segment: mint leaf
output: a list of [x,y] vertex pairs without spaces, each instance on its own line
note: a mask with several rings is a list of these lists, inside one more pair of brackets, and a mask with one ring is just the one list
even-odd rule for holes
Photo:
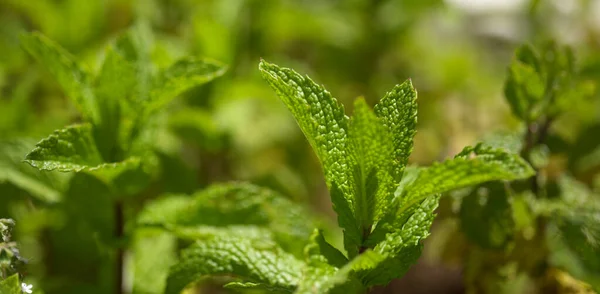
[[394,87],[391,91],[387,93],[375,107],[375,113],[380,117],[392,136],[394,149],[394,163],[395,167],[394,174],[395,181],[400,181],[403,172],[413,148],[413,138],[416,133],[417,113],[417,93],[409,79],[403,83]]
[[302,263],[273,243],[248,239],[241,236],[226,236],[220,235],[208,240],[201,240],[183,251],[180,262],[171,268],[167,282],[166,293],[178,293],[189,284],[209,275],[224,275],[247,282],[263,285],[262,287],[278,293],[293,293],[300,276]]
[[311,264],[315,260],[321,263],[325,263],[339,268],[345,265],[348,261],[344,254],[330,244],[326,241],[323,235],[323,230],[315,229],[310,237],[310,240],[304,250],[307,259],[307,263]]
[[543,201],[538,201],[538,211],[550,219],[549,245],[552,250],[551,261],[554,265],[563,268],[579,279],[589,283],[596,289],[600,289],[600,281],[596,273],[600,272],[600,201],[598,195],[594,194],[583,184],[567,176],[562,176],[558,182],[560,190],[560,198]]
[[176,238],[171,234],[158,229],[145,228],[136,231],[133,238],[134,240],[132,247],[133,261],[133,293],[163,293],[166,285],[166,281],[169,267],[173,265],[176,261],[175,253],[177,242]]
[[533,175],[534,171],[528,163],[517,155],[489,147],[480,144],[473,147],[467,147],[453,159],[447,160],[441,163],[435,163],[431,166],[426,168],[422,168],[414,181],[406,186],[401,196],[402,200],[401,210],[409,207],[421,201],[427,196],[447,192],[451,190],[479,184],[490,181],[503,180],[514,180],[527,178]]
[[37,168],[43,170],[57,170],[65,172],[70,171],[80,171],[87,167],[92,167],[102,164],[103,160],[96,146],[92,133],[92,126],[88,123],[73,125],[55,132],[47,138],[40,141],[32,151],[26,157],[24,161]]
[[580,78],[580,74],[576,66],[572,50],[568,47],[558,45],[552,42],[547,42],[535,47],[525,45],[517,49],[505,83],[505,95],[514,114],[523,121],[532,122],[543,116],[552,118],[572,108],[573,105],[592,96],[593,86]]
[[5,279],[0,281],[0,293],[5,294],[21,294],[21,288],[18,274],[15,274]]
[[0,184],[7,182],[26,192],[41,201],[48,203],[54,203],[59,201],[62,197],[62,192],[65,190],[68,179],[68,175],[55,172],[42,172],[22,162],[23,156],[35,146],[35,141],[20,139],[22,140],[11,140],[0,143]]
[[513,209],[509,200],[509,195],[506,193],[504,184],[499,182],[492,182],[480,186],[463,198],[459,214],[461,227],[466,236],[473,242],[483,248],[500,249],[504,247],[513,238],[515,231],[515,221],[513,218]]
[[354,113],[350,121],[348,133],[350,154],[353,158],[354,194],[355,204],[354,209],[358,225],[363,234],[370,233],[372,226],[389,206],[396,188],[394,180],[395,165],[393,160],[394,156],[394,146],[387,129],[362,98],[355,100]]
[[224,227],[234,225],[254,225],[271,229],[279,243],[286,244],[287,249],[301,245],[309,238],[315,225],[310,213],[303,207],[286,199],[276,192],[249,184],[241,183],[232,183],[230,184],[216,184],[194,194],[190,197],[172,195],[148,204],[138,217],[138,225],[156,225],[179,230],[187,228],[191,229],[200,226]]
[[91,121],[96,121],[98,118],[98,112],[95,100],[91,86],[91,79],[88,73],[75,61],[73,56],[57,44],[47,38],[39,33],[21,34],[21,44],[30,54],[46,67],[47,70],[54,76],[65,92],[85,118]]
[[122,158],[123,154],[122,146],[125,146],[124,142],[119,142],[119,138],[122,126],[122,118],[127,117],[123,105],[123,101],[129,101],[137,84],[135,68],[120,54],[116,51],[114,47],[109,47],[106,51],[106,55],[98,76],[95,82],[95,93],[97,101],[99,113],[99,118],[95,125],[94,132],[98,148],[104,159],[114,160]]
[[364,289],[359,280],[351,276],[353,267],[357,260],[362,259],[363,255],[358,256],[349,263],[345,256],[338,250],[329,244],[324,238],[321,230],[315,230],[309,243],[305,248],[305,254],[306,264],[302,272],[302,277],[297,288],[295,293],[361,293]]
[[417,261],[421,254],[422,248],[422,241],[428,236],[431,225],[435,216],[434,211],[437,207],[439,202],[439,196],[431,196],[421,201],[418,205],[413,206],[399,214],[393,221],[379,224],[383,227],[378,232],[387,231],[387,234],[380,234],[374,231],[371,237],[373,238],[367,241],[377,244],[373,249],[373,253],[371,257],[371,261],[358,270],[356,274],[365,286],[384,285],[388,283],[393,279],[403,276],[413,264]]
[[303,76],[288,68],[282,68],[262,60],[259,65],[261,73],[293,115],[322,164],[326,182],[329,188],[334,209],[338,216],[338,223],[343,229],[346,249],[358,247],[361,243],[361,235],[353,209],[354,206],[352,192],[353,186],[351,169],[351,160],[348,154],[348,118],[345,114],[343,106],[326,90],[312,81],[309,77]]
[[150,95],[151,100],[148,105],[148,111],[152,111],[158,109],[177,96],[187,90],[206,83],[224,74],[227,68],[226,66],[218,62],[206,59],[185,58],[178,61],[169,67],[161,71],[158,75],[152,88]]

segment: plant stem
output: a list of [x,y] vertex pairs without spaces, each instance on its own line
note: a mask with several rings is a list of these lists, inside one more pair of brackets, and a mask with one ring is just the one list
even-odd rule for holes
[[115,204],[115,237],[117,245],[116,267],[115,288],[115,294],[123,294],[123,275],[124,255],[124,251],[122,246],[121,241],[124,235],[124,215],[123,202],[119,200]]

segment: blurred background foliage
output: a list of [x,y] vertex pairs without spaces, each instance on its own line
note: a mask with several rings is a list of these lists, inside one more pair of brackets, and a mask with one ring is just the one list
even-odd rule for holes
[[[42,173],[20,162],[33,145],[52,131],[80,120],[78,113],[50,74],[31,59],[20,46],[19,33],[38,30],[74,54],[77,59],[95,69],[100,65],[106,44],[137,23],[150,27],[154,40],[152,59],[160,67],[184,55],[208,57],[224,62],[230,67],[224,77],[186,92],[167,106],[168,110],[159,121],[160,139],[154,142],[161,166],[160,174],[129,214],[134,215],[144,201],[162,193],[190,193],[216,181],[247,180],[276,190],[296,201],[304,202],[326,215],[333,216],[319,164],[292,117],[260,77],[256,66],[261,58],[307,73],[345,104],[349,114],[353,99],[363,95],[371,105],[396,84],[410,77],[419,93],[419,123],[411,163],[426,164],[455,154],[463,147],[498,132],[514,132],[522,129],[503,97],[503,83],[515,48],[520,44],[550,39],[572,46],[582,75],[591,81],[600,78],[600,1],[588,0],[445,0],[136,0],[30,0],[1,0],[0,13],[0,217],[12,217],[17,223],[14,237],[21,245],[21,256],[28,258],[28,276],[51,290],[71,285],[74,293],[83,293],[98,285],[94,279],[111,274],[85,266],[106,262],[101,255],[88,253],[100,244],[95,236],[83,236],[90,229],[67,220],[77,219],[80,206],[97,205],[84,198],[72,197],[65,205],[63,195],[83,193],[92,187],[67,186],[70,175],[51,172]],[[477,270],[476,250],[465,239],[483,237],[458,230],[461,221],[477,222],[487,212],[472,210],[465,216],[452,198],[444,198],[423,260],[403,279],[380,291],[411,293],[462,293],[471,273],[462,270],[466,264]],[[600,148],[600,100],[594,92],[593,98],[570,105],[554,124],[549,140],[548,177],[568,172],[596,192],[600,191]],[[520,278],[512,275],[510,265],[503,265],[507,286],[519,287]],[[75,286],[68,278],[72,272],[79,272],[81,285]],[[502,244],[502,233],[495,239],[482,241],[489,246]],[[97,211],[97,218],[110,218],[110,212]],[[464,195],[466,204],[477,206],[476,200]],[[110,287],[105,285],[94,292],[108,294]],[[504,293],[518,293],[508,287]]]

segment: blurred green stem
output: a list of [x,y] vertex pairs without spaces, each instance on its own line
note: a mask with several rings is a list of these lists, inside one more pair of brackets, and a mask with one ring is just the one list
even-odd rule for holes
[[119,200],[115,204],[115,237],[117,245],[116,267],[115,288],[115,294],[123,294],[123,276],[124,254],[124,250],[122,246],[121,241],[124,235],[124,215],[123,202]]

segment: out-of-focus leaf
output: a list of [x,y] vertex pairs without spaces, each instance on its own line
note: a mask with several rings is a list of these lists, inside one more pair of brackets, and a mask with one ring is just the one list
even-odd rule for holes
[[32,33],[21,35],[21,43],[26,50],[41,63],[45,66],[48,71],[53,75],[69,97],[85,118],[95,122],[98,117],[98,112],[97,107],[91,86],[89,74],[75,62],[74,58],[65,50],[58,45],[39,33]]
[[[260,241],[246,238],[242,235],[231,236],[217,235],[211,239],[199,241],[183,251],[180,261],[171,268],[167,282],[166,293],[178,293],[189,284],[199,280],[204,277],[213,275],[226,276],[255,284],[272,292],[279,293],[292,293],[300,277],[302,263],[273,243],[266,241]],[[244,285],[251,286],[249,283]]]
[[55,172],[45,172],[39,171],[23,162],[23,156],[36,144],[29,140],[16,140],[4,142],[0,145],[0,183],[7,182],[30,194],[32,196],[44,202],[54,203],[60,200],[68,179],[68,175],[62,174]]
[[92,126],[87,123],[67,127],[67,128],[55,131],[52,135],[36,144],[36,148],[31,151],[25,158],[26,162],[41,170],[57,170],[66,172],[69,171],[80,171],[88,167],[96,167],[104,162],[96,146],[92,133]]
[[176,261],[176,256],[175,254],[177,242],[176,238],[171,234],[162,230],[147,228],[136,230],[132,248],[133,260],[133,293],[163,293],[166,285],[166,281],[169,267],[173,265]]
[[548,240],[551,251],[551,260],[553,264],[570,272],[573,276],[591,284],[596,290],[600,289],[600,278],[597,274],[600,270],[600,198],[589,190],[586,186],[564,175],[559,181],[559,186],[561,190],[561,198],[538,203],[541,207],[540,212],[550,218],[551,224]]
[[18,274],[15,274],[5,279],[0,281],[0,293],[5,294],[21,294],[21,287]]
[[238,183],[231,184],[219,184],[211,186],[190,196],[168,196],[148,204],[140,214],[138,218],[138,224],[147,225],[158,225],[170,229],[193,228],[199,226],[225,227],[232,225],[253,225],[266,227],[274,232],[276,239],[288,249],[303,246],[308,239],[316,225],[314,220],[309,212],[301,206],[292,202],[275,192],[248,184]]
[[188,89],[204,84],[224,74],[227,69],[225,65],[215,61],[204,59],[191,59],[189,58],[180,60],[176,62],[168,68],[159,73],[153,86],[150,95],[150,100],[147,106],[147,111],[152,111],[158,109],[163,106],[169,101]]
[[496,180],[512,180],[528,178],[534,174],[534,172],[530,165],[523,159],[517,155],[489,147],[480,144],[474,147],[467,147],[453,159],[447,160],[441,163],[436,163],[429,167],[420,169],[418,175],[414,181],[406,186],[401,195],[401,210],[411,207],[415,203],[419,202],[429,195],[447,192],[451,190]]
[[497,249],[502,247],[512,240],[515,228],[515,222],[512,215],[512,209],[506,192],[503,184],[498,182],[492,182],[479,187],[462,199],[460,214],[460,221],[462,229],[469,239],[481,247]]

